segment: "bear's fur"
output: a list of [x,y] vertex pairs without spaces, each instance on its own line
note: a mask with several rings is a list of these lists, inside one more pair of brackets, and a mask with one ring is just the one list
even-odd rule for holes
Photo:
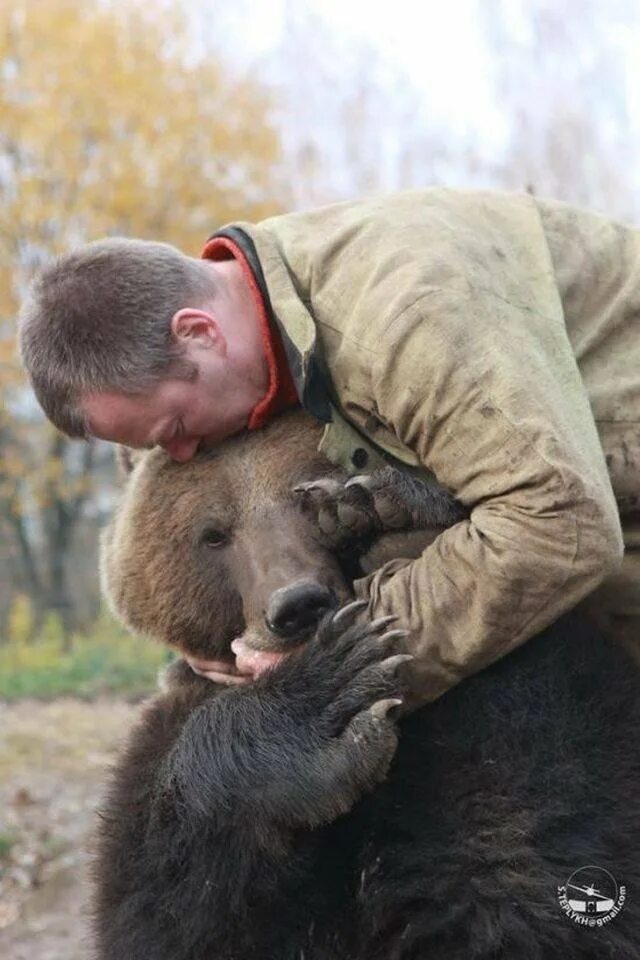
[[[116,768],[102,814],[97,865],[96,925],[99,960],[540,960],[621,960],[640,955],[640,702],[637,672],[624,655],[570,616],[425,708],[399,719],[388,712],[401,689],[398,636],[384,624],[358,625],[328,611],[319,630],[298,653],[251,685],[223,688],[196,676],[180,662],[172,672],[168,691],[148,704]],[[280,419],[266,431],[236,438],[214,452],[179,467],[155,450],[138,463],[104,543],[104,580],[114,607],[129,626],[194,655],[224,657],[234,636],[249,634],[257,643],[272,644],[273,597],[289,583],[316,584],[330,608],[350,596],[343,565],[304,514],[291,487],[329,472],[316,450],[317,430],[301,413]],[[579,927],[561,912],[557,890],[578,867],[594,864],[609,870],[629,892],[623,912],[600,928]],[[303,619],[280,641],[297,645],[312,626]]]

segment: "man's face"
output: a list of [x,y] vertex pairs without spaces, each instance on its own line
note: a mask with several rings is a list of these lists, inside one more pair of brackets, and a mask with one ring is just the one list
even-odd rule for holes
[[88,420],[90,432],[95,437],[133,447],[162,446],[175,461],[186,462],[192,458],[200,445],[214,444],[245,428],[251,412],[267,391],[269,374],[257,309],[236,261],[217,265],[220,286],[214,310],[188,306],[179,310],[171,319],[171,333],[183,364],[195,372],[191,379],[179,379],[169,372],[166,378],[144,393],[104,392],[88,394],[82,398],[81,406]]
[[225,389],[224,372],[217,368],[213,354],[210,358],[200,358],[193,378],[188,380],[169,377],[143,394],[129,394],[117,392],[88,394],[83,400],[82,407],[88,418],[91,433],[95,437],[137,448],[159,445],[176,461],[185,462],[192,458],[199,446],[218,442],[245,427],[254,402],[253,397],[245,397],[241,388]]

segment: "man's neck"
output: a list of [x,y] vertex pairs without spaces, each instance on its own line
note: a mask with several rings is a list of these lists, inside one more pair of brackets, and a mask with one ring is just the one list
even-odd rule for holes
[[212,270],[217,270],[222,293],[226,288],[225,312],[228,319],[234,328],[229,330],[228,340],[236,345],[239,356],[243,357],[245,376],[253,385],[260,386],[260,400],[254,407],[248,420],[249,430],[261,427],[276,413],[298,402],[297,395],[286,360],[283,347],[278,333],[269,321],[268,309],[250,265],[240,249],[226,239],[214,239],[205,249],[205,257],[210,260]]

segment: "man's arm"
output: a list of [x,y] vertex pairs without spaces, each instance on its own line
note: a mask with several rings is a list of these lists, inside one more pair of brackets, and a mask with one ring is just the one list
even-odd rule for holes
[[425,302],[417,301],[388,329],[373,369],[372,393],[380,420],[420,457],[421,462],[470,510],[470,518],[443,532],[416,561],[394,560],[356,584],[356,595],[369,598],[372,615],[395,613],[410,631],[409,650],[417,657],[413,665],[418,702],[431,701],[467,675],[491,663],[539,631],[589,593],[620,562],[622,543],[617,511],[591,411],[564,328],[559,303],[557,316],[543,316],[522,296],[506,301],[502,289],[475,288],[471,281],[465,291],[431,291]]

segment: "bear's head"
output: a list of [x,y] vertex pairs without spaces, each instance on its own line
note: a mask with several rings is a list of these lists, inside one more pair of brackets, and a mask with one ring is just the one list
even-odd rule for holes
[[207,658],[226,656],[235,637],[249,637],[252,647],[285,650],[306,639],[322,615],[349,597],[349,587],[337,559],[322,543],[317,532],[303,514],[293,487],[298,483],[329,474],[340,476],[316,450],[321,426],[300,411],[277,418],[266,430],[241,434],[183,464],[175,463],[159,448],[136,456],[119,506],[101,541],[102,586],[116,615],[133,631],[146,634],[191,656]]

